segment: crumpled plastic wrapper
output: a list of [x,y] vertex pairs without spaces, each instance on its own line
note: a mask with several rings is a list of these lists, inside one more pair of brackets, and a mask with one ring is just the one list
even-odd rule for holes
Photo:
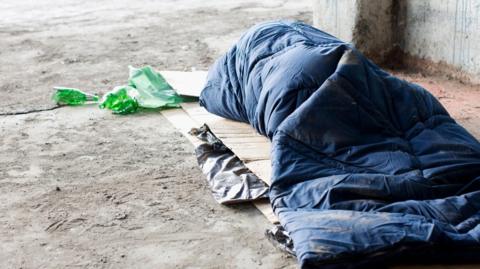
[[280,225],[276,225],[271,228],[272,229],[268,229],[265,231],[265,235],[270,242],[275,246],[285,252],[293,256],[296,256],[295,250],[294,248],[293,241],[286,230]]
[[198,163],[206,177],[211,189],[213,195],[216,201],[221,204],[231,204],[251,201],[264,198],[268,198],[268,191],[269,187],[251,171],[245,166],[243,162],[212,133],[206,124],[201,127],[192,129],[189,133],[196,136],[201,140],[205,142],[197,147],[195,150]]

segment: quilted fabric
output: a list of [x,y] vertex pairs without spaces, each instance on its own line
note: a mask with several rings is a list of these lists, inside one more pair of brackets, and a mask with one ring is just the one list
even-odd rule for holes
[[200,103],[209,111],[220,116],[249,123],[259,132],[272,140],[272,182],[269,194],[272,206],[281,223],[291,236],[301,267],[344,268],[384,263],[400,258],[422,257],[422,261],[437,261],[452,258],[472,258],[480,243],[480,143],[452,119],[440,103],[429,93],[419,86],[399,79],[381,70],[350,45],[322,31],[298,22],[268,22],[253,27],[222,57],[210,69],[207,83],[201,94]]

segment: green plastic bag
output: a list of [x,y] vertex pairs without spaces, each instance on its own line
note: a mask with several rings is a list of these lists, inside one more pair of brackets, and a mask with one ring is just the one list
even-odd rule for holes
[[109,92],[104,96],[101,102],[100,108],[105,108],[110,109],[117,114],[128,114],[136,112],[140,106],[140,108],[170,108],[179,107],[183,99],[173,89],[160,74],[156,72],[149,66],[138,69],[130,66],[130,76],[128,82],[128,86],[120,86]]
[[128,83],[131,87],[136,89],[138,92],[137,100],[140,107],[147,108],[169,108],[180,107],[180,103],[182,102],[182,98],[180,97],[160,74],[156,72],[149,66],[138,69],[130,66],[130,75]]
[[138,94],[137,90],[128,86],[118,86],[111,91],[105,94],[102,99],[100,104],[100,108],[106,108],[112,110],[116,114],[128,114],[136,112],[139,106],[137,99]]

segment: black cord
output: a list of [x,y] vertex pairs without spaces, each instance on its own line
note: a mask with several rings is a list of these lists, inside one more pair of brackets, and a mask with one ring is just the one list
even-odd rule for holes
[[0,116],[7,116],[20,115],[34,113],[47,111],[51,111],[63,107],[60,105],[58,105],[53,107],[42,109],[35,109],[23,111],[12,112],[0,113]]

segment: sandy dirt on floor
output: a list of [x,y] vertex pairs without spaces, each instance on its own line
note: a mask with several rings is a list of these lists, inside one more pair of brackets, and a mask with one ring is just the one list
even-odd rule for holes
[[[193,155],[193,147],[158,112],[143,112],[128,116],[117,116],[92,106],[68,107],[43,112],[0,116],[0,263],[0,268],[295,268],[295,261],[273,247],[264,237],[263,232],[271,224],[251,205],[227,207],[216,204],[211,196]],[[150,65],[160,70],[204,70],[236,40],[249,26],[262,21],[276,19],[296,19],[311,23],[310,1],[241,1],[147,0],[127,1],[99,0],[93,1],[53,0],[47,1],[3,0],[0,4],[0,106],[0,115],[54,107],[50,99],[53,86],[69,86],[103,94],[114,86],[125,84],[128,75],[127,65],[139,66]],[[434,78],[415,73],[396,72],[404,78],[419,83],[432,91],[462,124],[479,138],[480,134],[480,98],[478,87],[460,84],[441,77]]]

